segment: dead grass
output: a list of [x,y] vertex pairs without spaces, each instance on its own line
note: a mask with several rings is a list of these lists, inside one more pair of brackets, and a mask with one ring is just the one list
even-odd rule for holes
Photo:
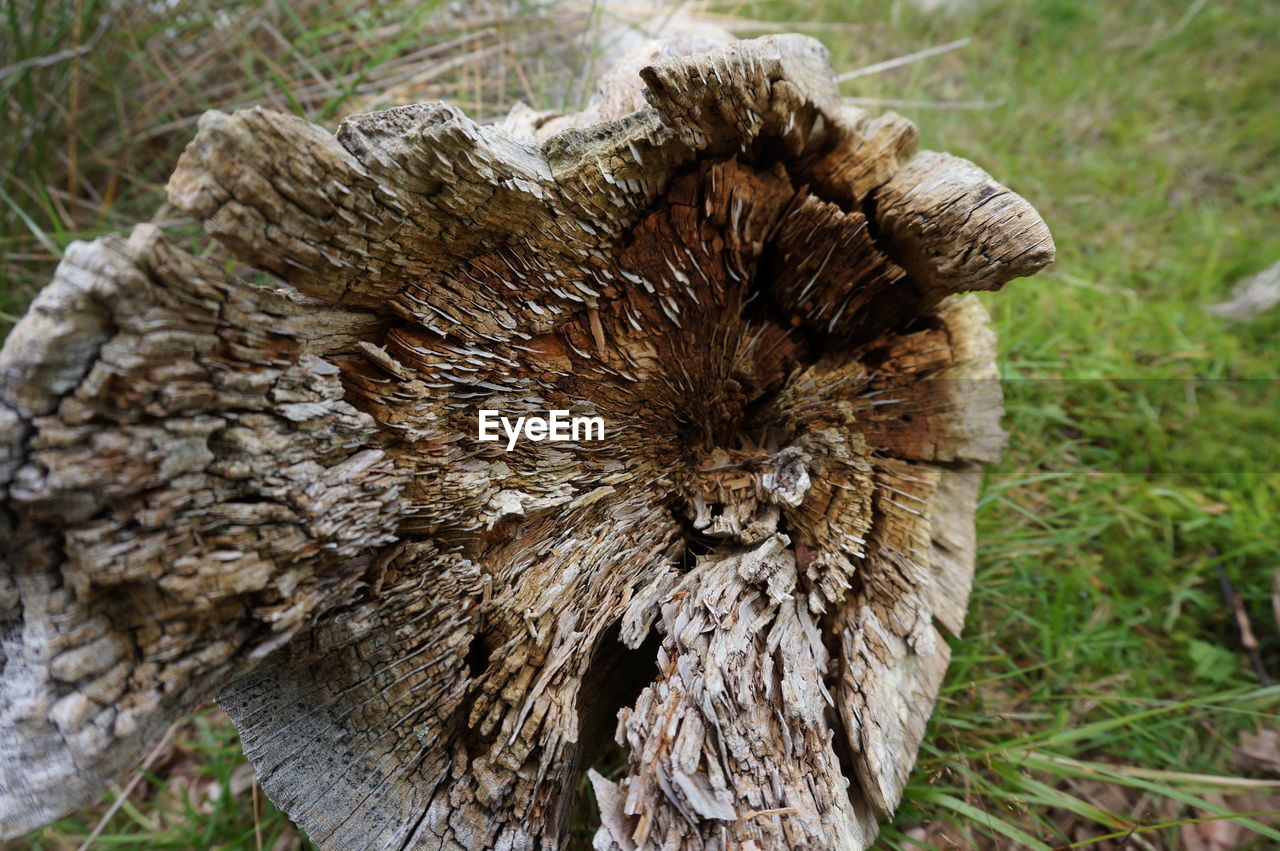
[[148,220],[195,238],[196,232],[163,203],[163,185],[203,111],[262,105],[331,125],[345,115],[408,102],[447,98],[481,119],[501,114],[518,98],[545,109],[581,96],[576,81],[585,61],[581,35],[592,12],[589,6],[540,7],[520,2],[393,2],[373,5],[355,0],[289,2],[186,0],[162,3],[133,0],[0,0],[7,23],[0,33],[0,156],[0,306],[7,325],[45,281],[67,243]]

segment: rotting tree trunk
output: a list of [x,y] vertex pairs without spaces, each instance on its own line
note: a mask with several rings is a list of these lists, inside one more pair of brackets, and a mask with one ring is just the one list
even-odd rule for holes
[[[864,848],[898,803],[949,657],[942,631],[960,630],[971,582],[978,464],[999,456],[1001,400],[985,312],[967,290],[993,289],[1052,260],[1050,235],[1031,206],[965,160],[917,150],[914,126],[892,113],[875,120],[839,101],[824,49],[812,39],[785,35],[726,45],[670,45],[636,76],[623,64],[585,113],[565,117],[518,110],[501,126],[484,127],[437,103],[353,117],[334,136],[299,119],[260,110],[207,114],[169,184],[170,198],[243,261],[282,279],[279,288],[254,287],[177,247],[151,227],[74,246],[0,354],[0,478],[5,565],[0,582],[0,834],[16,835],[93,799],[175,720],[214,694],[232,717],[266,792],[323,848],[527,848],[559,845],[575,787],[612,735],[627,755],[618,781],[591,774],[602,817],[596,848]],[[493,443],[476,440],[480,408],[518,415],[561,409],[604,417],[605,441]]]

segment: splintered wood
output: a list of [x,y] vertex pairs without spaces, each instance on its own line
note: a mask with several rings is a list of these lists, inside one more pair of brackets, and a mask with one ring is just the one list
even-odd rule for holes
[[[969,162],[917,149],[914,126],[894,114],[873,118],[840,102],[824,49],[812,39],[783,35],[659,57],[635,74],[614,74],[586,113],[554,116],[519,109],[497,127],[478,126],[453,107],[430,103],[350,118],[335,136],[300,119],[258,109],[205,115],[169,184],[170,198],[246,264],[276,276],[276,287],[257,287],[181,249],[152,226],[74,246],[0,353],[0,544],[0,835],[16,836],[94,799],[183,713],[215,695],[232,718],[266,792],[323,848],[555,848],[563,843],[575,790],[589,771],[601,816],[596,849],[865,848],[898,804],[949,658],[945,633],[961,630],[972,576],[978,464],[999,457],[1001,401],[985,311],[967,290],[997,288],[1050,262],[1053,241],[1031,206]],[[604,419],[606,440],[508,445],[476,440],[480,408],[514,417],[557,409]],[[618,746],[626,766],[611,779],[594,770]]]

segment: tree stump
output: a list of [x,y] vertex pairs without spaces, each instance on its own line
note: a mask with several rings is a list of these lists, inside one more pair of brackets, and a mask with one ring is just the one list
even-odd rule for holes
[[[552,848],[562,844],[574,789],[614,740],[626,754],[618,781],[590,772],[601,814],[596,849],[864,848],[898,803],[949,658],[945,632],[961,630],[972,576],[978,464],[999,457],[1001,400],[984,308],[964,291],[995,289],[1050,262],[1053,242],[1034,209],[970,162],[916,149],[916,129],[894,113],[874,119],[840,102],[825,50],[811,38],[781,35],[716,47],[676,42],[638,71],[612,73],[587,111],[572,117],[517,110],[500,126],[481,126],[441,103],[351,117],[335,136],[300,119],[258,109],[205,115],[169,184],[169,197],[242,261],[279,279],[259,287],[179,248],[153,227],[74,245],[0,353],[0,535],[0,833],[12,837],[93,800],[183,713],[216,694],[269,796],[324,848]],[[604,419],[603,441],[479,441],[479,410],[519,417],[560,410]]]

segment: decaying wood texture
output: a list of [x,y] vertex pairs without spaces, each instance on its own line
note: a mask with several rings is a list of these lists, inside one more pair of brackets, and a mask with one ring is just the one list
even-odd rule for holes
[[[999,456],[1001,400],[984,309],[966,290],[993,290],[1050,262],[1053,242],[1034,209],[975,166],[945,154],[917,152],[915,127],[893,113],[875,119],[840,102],[824,49],[810,38],[783,36],[719,45],[665,46],[638,72],[614,72],[585,114],[556,116],[518,109],[500,126],[478,126],[449,105],[425,104],[351,118],[333,135],[299,119],[256,109],[204,116],[169,185],[170,198],[242,261],[278,279],[257,287],[174,245],[152,226],[74,246],[0,353],[0,530],[0,834],[15,836],[91,800],[175,720],[214,694],[234,721],[265,790],[316,841],[329,848],[557,848],[580,780],[613,745],[626,752],[620,777],[589,772],[601,813],[596,849],[864,848],[897,805],[949,658],[945,634],[961,630],[972,578],[978,464]],[[479,408],[520,415],[560,408],[604,417],[605,441],[506,445],[476,440]]]

